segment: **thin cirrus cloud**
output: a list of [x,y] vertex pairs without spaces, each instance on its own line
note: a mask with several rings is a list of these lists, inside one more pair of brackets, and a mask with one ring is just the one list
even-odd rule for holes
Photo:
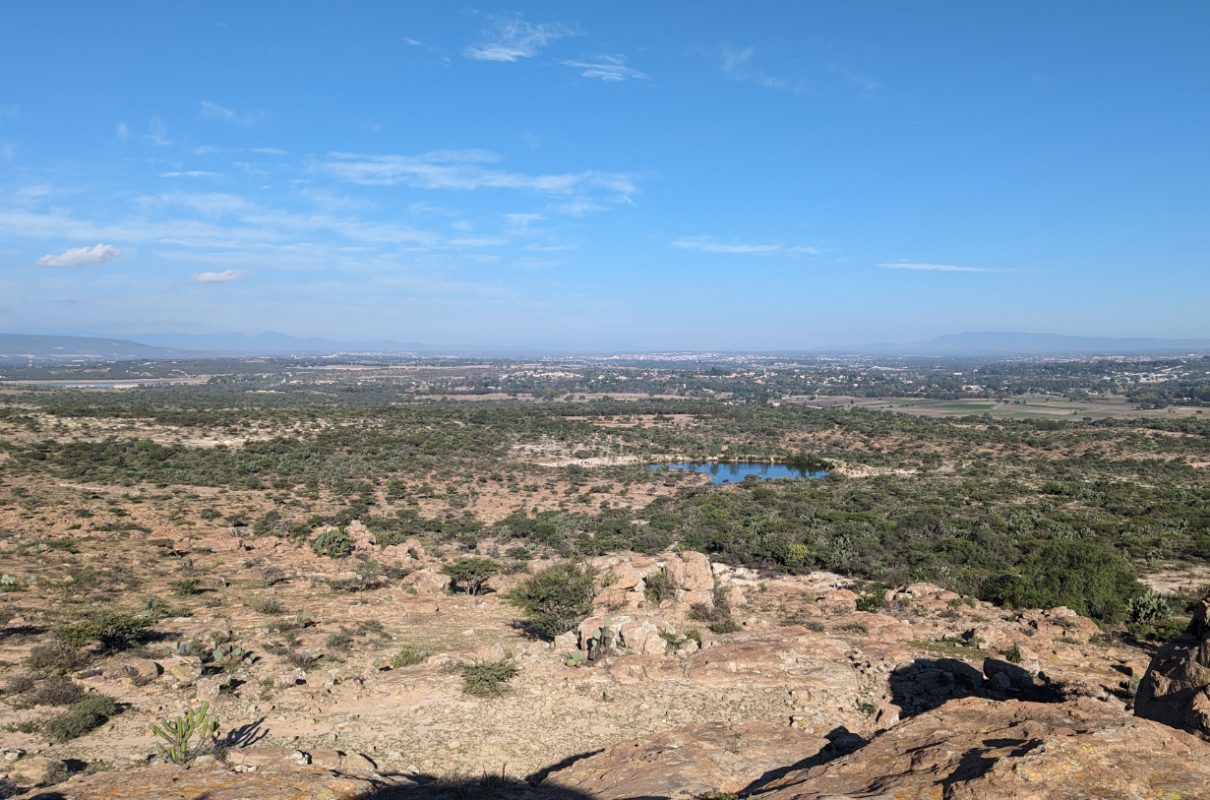
[[770,74],[762,69],[753,66],[752,62],[756,52],[754,47],[740,48],[728,45],[723,48],[721,59],[721,68],[724,75],[732,80],[753,83],[764,88],[801,93],[806,91],[806,86],[802,81],[794,80]]
[[969,266],[927,262],[895,261],[878,264],[882,269],[910,271],[965,273],[986,273],[1003,272],[1007,270]]
[[583,77],[599,79],[608,82],[619,82],[632,79],[642,80],[650,77],[641,71],[627,65],[627,58],[623,55],[603,55],[587,56],[579,60],[564,60],[559,63],[572,68],[580,70]]
[[417,155],[373,155],[350,153],[334,153],[318,168],[329,175],[351,183],[363,185],[405,185],[413,188],[450,190],[503,189],[526,191],[552,195],[602,194],[626,201],[638,191],[634,178],[625,173],[590,170],[567,173],[525,173],[500,169],[493,166],[500,159],[496,154],[485,150],[466,149],[433,151]]
[[81,267],[100,263],[118,258],[122,255],[122,251],[116,247],[107,244],[99,243],[91,246],[71,248],[58,253],[45,255],[39,258],[37,263],[42,267],[58,268]]
[[220,271],[205,271],[194,274],[191,279],[193,282],[204,283],[222,283],[231,282],[237,280],[245,275],[244,271],[236,269],[229,269]]
[[818,255],[818,249],[807,245],[789,245],[779,242],[730,242],[722,241],[706,236],[676,238],[671,244],[675,248],[715,254],[744,255],[771,255],[775,254],[792,255]]
[[490,20],[488,28],[484,31],[481,43],[464,48],[463,55],[474,60],[513,63],[525,58],[532,58],[541,50],[557,40],[579,34],[578,29],[559,23],[543,23],[535,24],[519,18],[494,17]]
[[250,127],[268,118],[268,112],[261,109],[253,109],[242,112],[204,99],[201,103],[201,116],[206,119],[245,128]]

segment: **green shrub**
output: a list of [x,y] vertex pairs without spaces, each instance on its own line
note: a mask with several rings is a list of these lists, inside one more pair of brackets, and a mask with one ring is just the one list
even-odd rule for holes
[[647,601],[657,605],[666,600],[672,600],[675,596],[675,586],[667,573],[662,570],[645,577],[644,595]]
[[492,559],[481,557],[470,557],[445,565],[442,569],[443,573],[451,578],[451,590],[459,587],[469,595],[476,595],[480,593],[484,584],[488,579],[501,571],[501,565]]
[[570,564],[558,564],[541,571],[523,582],[508,594],[508,599],[525,611],[526,628],[539,637],[550,639],[571,629],[592,613],[593,584],[594,574],[587,568]]
[[247,602],[247,606],[258,613],[266,615],[277,615],[285,613],[286,609],[278,599],[271,597],[256,598]]
[[1135,625],[1153,625],[1166,619],[1171,616],[1171,608],[1165,599],[1155,591],[1150,589],[1130,599],[1127,608],[1127,615],[1130,622]]
[[194,577],[189,577],[171,582],[171,587],[174,595],[181,597],[197,595],[204,591],[198,578]]
[[334,528],[321,533],[311,541],[312,550],[318,555],[334,558],[345,558],[352,554],[353,546],[352,541],[346,530],[339,528]]
[[74,703],[63,712],[45,722],[44,731],[47,737],[56,742],[64,742],[78,737],[102,725],[120,711],[115,699],[96,693]]
[[728,592],[722,585],[716,584],[713,594],[713,605],[695,604],[690,608],[689,617],[694,620],[706,623],[711,631],[718,634],[732,633],[740,630],[740,626],[732,616]]
[[1031,553],[1014,573],[1003,573],[985,583],[980,593],[981,598],[1005,606],[1017,608],[1049,608],[1064,606],[1103,622],[1118,622],[1124,617],[1129,597],[1137,593],[1139,586],[1132,568],[1128,561],[1113,548],[1097,542],[1077,540],[1053,540],[1045,543]]
[[397,669],[417,665],[424,662],[428,657],[428,653],[413,645],[403,645],[392,657],[389,663],[392,668]]
[[50,642],[34,646],[26,660],[26,664],[30,669],[44,674],[55,675],[60,675],[76,671],[88,663],[88,656],[70,645],[60,637],[56,636]]
[[519,669],[509,658],[496,661],[479,662],[461,665],[459,671],[463,679],[463,692],[470,695],[485,697],[498,696],[507,692],[507,682],[518,674]]
[[150,619],[144,615],[106,610],[93,612],[82,620],[61,627],[58,632],[69,645],[80,647],[93,642],[99,642],[105,650],[119,650],[134,644],[150,625]]
[[856,605],[856,610],[866,612],[876,612],[884,609],[887,605],[884,587],[879,584],[875,584],[867,588],[858,599]]

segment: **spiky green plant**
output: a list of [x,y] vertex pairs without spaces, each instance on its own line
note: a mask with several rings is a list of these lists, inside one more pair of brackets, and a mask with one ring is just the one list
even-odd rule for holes
[[[218,734],[218,720],[210,714],[208,703],[204,702],[199,706],[189,710],[182,716],[172,719],[162,720],[152,726],[152,732],[165,743],[157,743],[157,752],[163,757],[175,764],[182,765],[188,762],[196,753],[196,749],[205,743],[214,741]],[[196,740],[196,745],[190,744]]]

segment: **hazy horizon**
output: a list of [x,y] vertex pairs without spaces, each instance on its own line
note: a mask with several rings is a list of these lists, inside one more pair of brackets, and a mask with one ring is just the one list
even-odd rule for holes
[[1024,331],[1086,336],[1210,338],[1203,307],[1210,288],[1210,158],[1210,53],[1203,45],[1210,7],[1189,1],[1148,8],[1124,3],[905,6],[891,3],[770,3],[741,13],[723,4],[506,5],[432,6],[213,3],[195,8],[146,2],[110,6],[49,2],[6,6],[0,42],[0,222],[0,330],[125,338],[141,334],[281,331],[291,336],[417,342],[436,347],[780,351],[919,341],[963,331]]

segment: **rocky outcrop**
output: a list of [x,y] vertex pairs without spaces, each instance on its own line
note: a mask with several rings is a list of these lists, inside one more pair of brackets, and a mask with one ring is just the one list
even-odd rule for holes
[[1206,597],[1196,606],[1191,623],[1185,634],[1161,648],[1152,660],[1138,690],[1135,700],[1135,711],[1138,716],[1188,731],[1210,742],[1210,597]]
[[708,556],[699,552],[687,551],[669,556],[664,569],[675,588],[677,601],[689,605],[700,605],[713,606],[714,577]]
[[843,798],[944,798],[948,800],[1073,800],[1077,798],[1204,798],[1210,783],[1210,748],[1187,734],[1107,709],[1103,704],[1085,700],[1061,705],[965,698],[905,721],[865,744],[839,731],[826,738],[753,724],[699,726],[619,744],[552,774],[549,778],[598,800],[644,797],[690,798],[714,792],[736,793],[768,800],[839,800]]
[[550,775],[548,780],[568,789],[581,791],[594,798],[623,798],[656,797],[674,800],[703,797],[712,792],[735,793],[769,773],[797,760],[804,754],[815,753],[829,744],[828,740],[784,727],[761,722],[744,722],[735,724],[714,723],[662,733],[618,744]]
[[902,722],[847,756],[790,773],[759,788],[761,800],[820,800],[847,797],[890,798],[945,798],[949,800],[1070,800],[1074,798],[1204,798],[1210,783],[1210,748],[1188,734],[1110,710],[1103,704],[1085,700],[1061,705],[965,698]]

